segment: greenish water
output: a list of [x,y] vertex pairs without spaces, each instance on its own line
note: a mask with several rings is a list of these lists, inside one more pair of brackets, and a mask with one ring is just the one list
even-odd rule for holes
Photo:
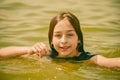
[[[73,13],[77,16],[80,21],[84,36],[85,49],[90,52],[94,54],[99,54],[103,55],[107,57],[120,57],[120,0],[63,0],[65,1],[59,0],[0,0],[0,47],[4,47],[12,45],[22,46],[29,45],[31,46],[37,42],[41,41],[47,44],[48,46],[48,38],[47,38],[49,22],[51,18],[57,14],[62,11],[69,11]],[[58,60],[53,61],[49,59],[44,58],[42,59],[37,58],[37,57],[32,56],[30,57],[20,58],[0,59],[0,80],[119,80],[120,78],[120,69],[109,69],[90,64],[86,62],[81,61],[79,62],[74,61]]]

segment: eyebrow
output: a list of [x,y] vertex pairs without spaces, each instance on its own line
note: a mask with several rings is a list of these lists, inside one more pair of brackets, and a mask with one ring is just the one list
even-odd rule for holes
[[[67,32],[71,32],[76,30],[67,30]],[[55,31],[57,32],[53,32],[56,33],[61,33],[61,31]]]

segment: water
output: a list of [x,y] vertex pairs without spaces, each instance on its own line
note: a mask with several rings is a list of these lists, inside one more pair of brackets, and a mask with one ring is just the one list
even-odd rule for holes
[[[57,14],[62,11],[69,11],[73,13],[77,16],[80,21],[84,36],[85,50],[90,52],[92,53],[99,54],[103,55],[107,57],[120,57],[120,24],[120,1],[118,0],[63,0],[65,1],[57,0],[0,0],[0,47],[4,47],[12,45],[21,46],[26,46],[24,45],[30,46],[36,43],[37,42],[41,41],[47,44],[48,46],[48,37],[47,39],[48,29],[49,23],[51,18]],[[20,58],[0,59],[0,80],[119,80],[120,78],[120,69],[110,69],[97,66],[89,63],[85,61],[85,62],[81,61],[77,62],[76,61],[56,60],[53,61],[49,59],[43,58],[44,59],[40,59],[37,57],[32,56],[30,57]]]

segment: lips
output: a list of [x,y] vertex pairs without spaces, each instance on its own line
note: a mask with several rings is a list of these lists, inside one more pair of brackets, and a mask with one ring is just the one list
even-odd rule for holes
[[65,51],[69,49],[71,47],[69,46],[65,46],[63,47],[58,47],[63,51]]

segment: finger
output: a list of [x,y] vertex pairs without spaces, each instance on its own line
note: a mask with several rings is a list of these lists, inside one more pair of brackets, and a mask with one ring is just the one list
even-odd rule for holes
[[42,45],[38,47],[42,48],[41,49],[41,56],[45,56],[46,52],[45,47]]
[[48,46],[47,46],[43,43],[41,43],[41,45],[45,50],[47,54],[49,51]]
[[44,55],[49,56],[47,55],[51,55],[51,51],[49,50],[48,45],[47,47],[44,43],[40,43],[40,44],[42,47],[43,48],[44,48],[46,52],[45,53]]
[[46,56],[50,56],[52,53],[51,49],[50,51],[49,49],[46,55]]
[[41,53],[36,53],[38,57],[40,57],[41,59],[41,56],[42,58]]
[[48,53],[49,52],[48,48],[44,43],[40,42],[34,45],[34,51],[38,56],[42,57]]
[[38,46],[38,45],[34,47],[36,52],[34,53],[40,53],[42,49]]
[[37,52],[35,48],[33,47],[32,46],[28,53],[29,54],[31,55]]
[[44,45],[40,43],[37,43],[35,46],[36,51],[37,49],[37,55],[41,57],[43,57],[45,54],[46,53]]
[[39,43],[38,47],[43,51],[44,51],[45,54],[47,51],[47,46],[43,43]]

